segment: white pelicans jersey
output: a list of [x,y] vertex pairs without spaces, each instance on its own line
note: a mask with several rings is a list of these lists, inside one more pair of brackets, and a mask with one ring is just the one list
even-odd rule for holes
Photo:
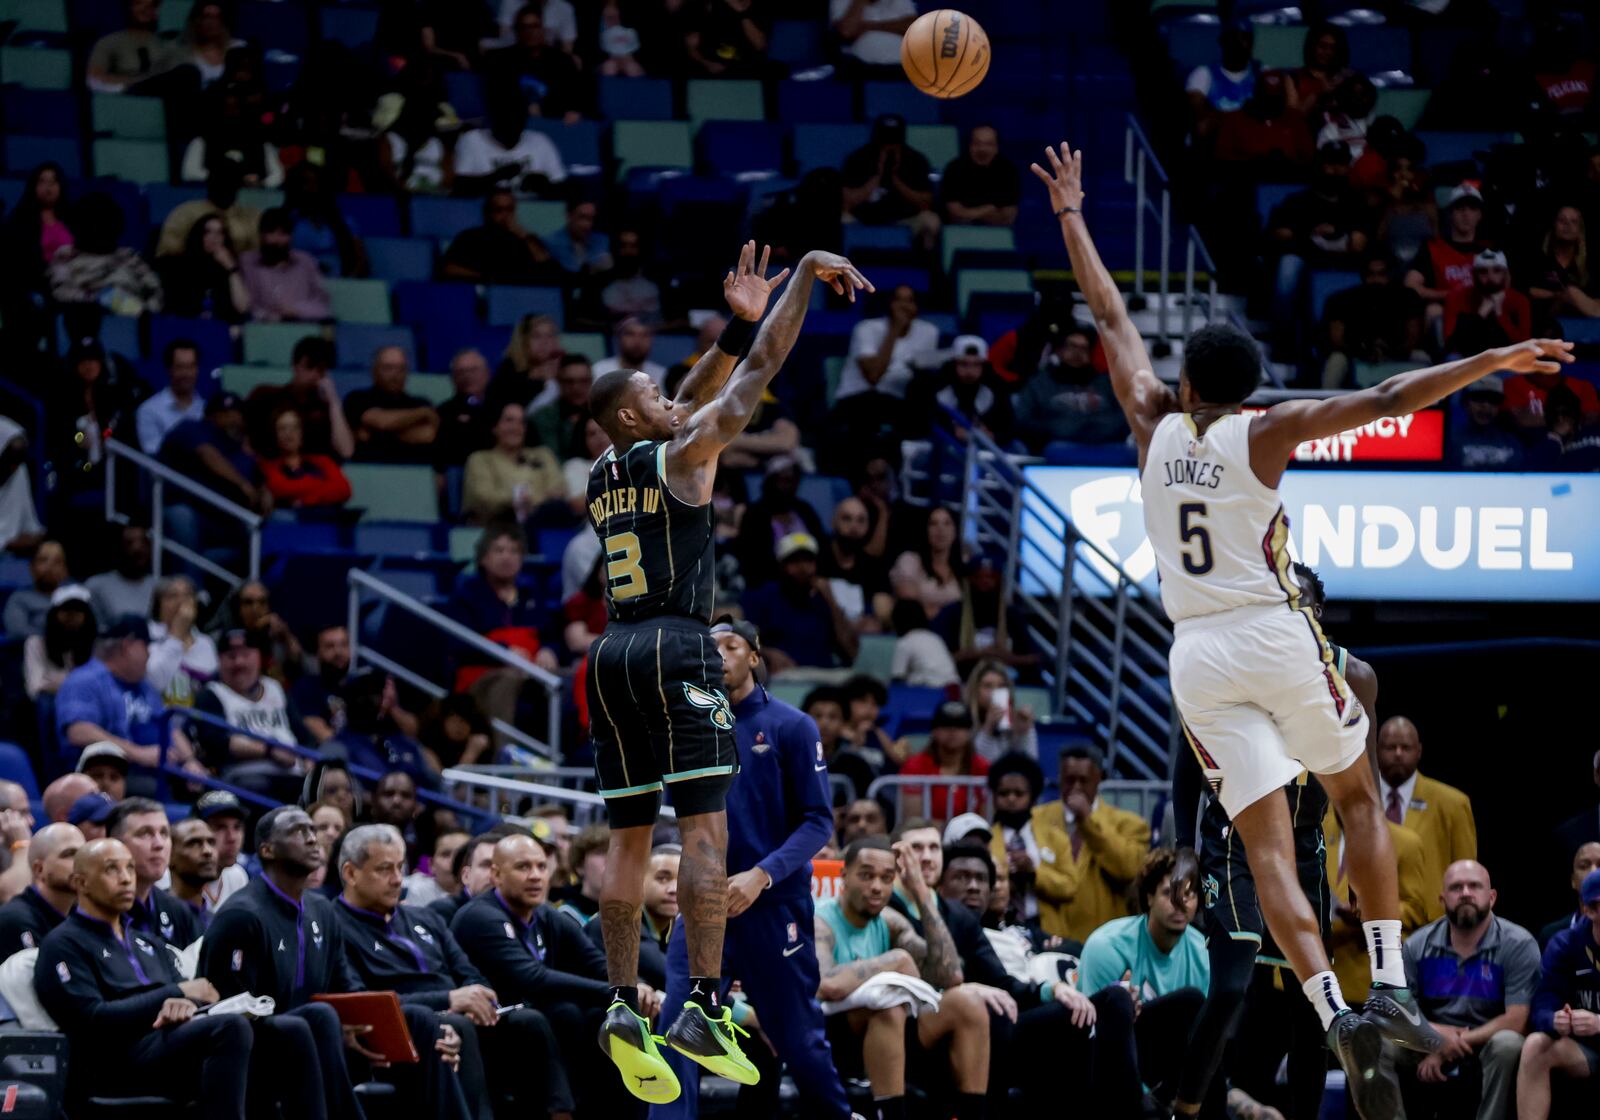
[[1249,447],[1250,416],[1225,414],[1198,435],[1191,415],[1174,412],[1162,418],[1152,434],[1141,479],[1146,530],[1157,560],[1163,606],[1175,625],[1193,618],[1247,606],[1293,605],[1299,588],[1293,581],[1287,549],[1288,523],[1277,490],[1264,485],[1251,469]]

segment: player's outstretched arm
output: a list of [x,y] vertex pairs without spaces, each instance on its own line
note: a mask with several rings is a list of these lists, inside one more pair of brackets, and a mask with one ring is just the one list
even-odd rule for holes
[[1155,376],[1143,340],[1127,313],[1123,299],[1098,254],[1083,216],[1082,153],[1062,142],[1059,154],[1052,148],[1045,149],[1049,170],[1034,162],[1030,170],[1047,186],[1052,211],[1057,215],[1077,282],[1088,304],[1105,349],[1114,390],[1142,454],[1155,427],[1164,414],[1177,410],[1176,396]]
[[1297,445],[1308,440],[1326,438],[1381,418],[1402,416],[1429,406],[1490,373],[1559,373],[1561,365],[1575,361],[1571,341],[1536,339],[1486,351],[1475,356],[1396,375],[1371,388],[1320,400],[1295,400],[1279,404],[1252,419],[1250,438],[1252,468],[1263,483],[1275,486]]
[[844,256],[815,250],[800,260],[793,279],[759,331],[747,357],[735,369],[720,393],[693,413],[686,423],[684,435],[670,445],[668,463],[674,474],[689,474],[701,465],[714,462],[723,449],[745,429],[768,386],[793,348],[808,307],[814,279],[820,279],[853,301],[858,290],[875,291],[869,281]]
[[[723,287],[728,306],[736,319],[752,324],[759,322],[766,308],[770,295],[790,274],[787,268],[768,280],[766,276],[771,246],[763,246],[758,267],[755,261],[756,242],[752,240],[743,245],[736,268],[725,276]],[[679,386],[674,403],[693,411],[714,398],[723,388],[739,357],[714,344],[700,357]]]

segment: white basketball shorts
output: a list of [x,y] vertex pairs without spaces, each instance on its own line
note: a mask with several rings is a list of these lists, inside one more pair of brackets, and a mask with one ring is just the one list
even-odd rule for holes
[[1333,652],[1308,610],[1293,610],[1285,606],[1239,608],[1179,622],[1170,655],[1170,681],[1187,740],[1229,817],[1296,778],[1302,768],[1318,774],[1340,773],[1363,755],[1369,718],[1336,666]]

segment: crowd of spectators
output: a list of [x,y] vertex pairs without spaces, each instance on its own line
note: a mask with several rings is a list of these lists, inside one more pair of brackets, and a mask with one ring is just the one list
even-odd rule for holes
[[[1413,56],[1401,67],[1364,58],[1347,20],[1305,27],[1302,63],[1295,67],[1270,68],[1257,56],[1257,25],[1245,19],[1223,25],[1212,60],[1182,75],[1188,110],[1186,168],[1209,211],[1199,224],[1217,254],[1225,286],[1243,293],[1292,384],[1337,390],[1371,385],[1404,365],[1467,354],[1535,336],[1566,335],[1587,344],[1600,304],[1588,261],[1588,231],[1597,220],[1597,155],[1589,139],[1600,103],[1593,100],[1590,29],[1573,15],[1542,14],[1530,25],[1500,22],[1490,7],[1456,4],[1443,22],[1412,27]],[[1470,420],[1453,431],[1447,462],[1464,469],[1595,469],[1599,443],[1594,382],[1579,375],[1518,380],[1513,393],[1492,378],[1463,396]],[[1426,47],[1430,34],[1457,48],[1439,55]],[[1258,243],[1237,235],[1242,222],[1262,230]],[[1462,151],[1454,133],[1467,130],[1473,147]]]

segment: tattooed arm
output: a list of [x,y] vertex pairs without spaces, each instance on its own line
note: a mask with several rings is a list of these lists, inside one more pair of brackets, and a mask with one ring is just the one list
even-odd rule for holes
[[917,965],[905,949],[894,948],[883,954],[855,962],[837,963],[835,959],[835,939],[831,928],[823,918],[814,918],[814,941],[821,978],[817,996],[820,1001],[840,1000],[848,996],[869,979],[884,972],[900,972],[907,975],[918,975]]
[[892,909],[886,909],[883,913],[889,924],[891,944],[906,951],[915,963],[920,977],[934,987],[943,990],[960,984],[964,981],[959,958],[947,927],[935,903],[931,898],[921,905],[922,919],[925,936],[919,936],[905,916]]

